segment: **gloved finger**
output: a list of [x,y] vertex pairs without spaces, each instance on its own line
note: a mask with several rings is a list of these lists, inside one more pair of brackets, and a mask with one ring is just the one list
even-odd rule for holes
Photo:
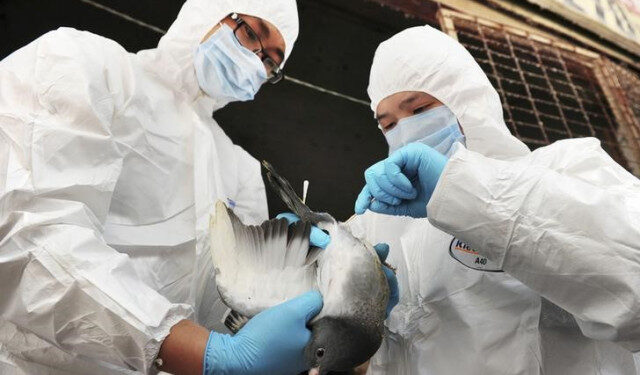
[[360,193],[357,198],[355,204],[354,210],[357,215],[364,214],[369,207],[372,202],[373,197],[371,194],[367,185],[366,184]]
[[287,213],[281,213],[276,216],[277,219],[279,219],[283,218],[287,220],[289,225],[290,225],[299,221],[300,221],[300,218],[296,215],[295,214],[290,212],[285,212]]
[[401,167],[396,163],[388,159],[384,164],[385,171],[385,175],[386,175],[390,184],[395,187],[402,191],[410,191],[414,194],[406,198],[402,197],[404,199],[414,199],[417,195],[417,190],[414,188],[409,179],[402,171]]
[[[310,245],[324,249],[330,244],[330,236],[319,228],[315,226],[312,226],[310,236]],[[277,214],[276,218],[279,219],[283,218],[287,220],[290,225],[300,221],[300,218],[296,215],[288,212],[286,213]]]
[[384,262],[388,256],[390,249],[388,244],[384,243],[378,243],[378,244],[374,246],[374,248],[381,262]]
[[380,188],[376,179],[375,174],[372,170],[367,170],[365,173],[365,179],[369,188],[370,192],[375,199],[386,203],[392,205],[396,205],[400,203],[400,199],[394,197],[390,195]]
[[387,214],[391,214],[393,213],[392,206],[389,205],[385,203],[375,200],[370,204],[370,205],[369,209],[374,212],[378,213]]
[[[417,195],[417,191],[412,185],[406,177],[402,174],[398,167],[398,171],[401,176],[389,175],[386,171],[384,174],[380,174],[375,177],[377,182],[381,189],[390,195],[399,199],[414,199]],[[392,176],[395,179],[399,179],[404,178],[408,185],[405,185],[403,181],[401,186],[391,180]],[[395,164],[391,163],[385,163],[385,165],[390,164],[397,168]],[[407,186],[409,187],[407,190]]]
[[331,239],[330,235],[326,233],[322,230],[316,226],[312,226],[310,234],[310,245],[324,249],[329,245]]
[[390,292],[389,299],[386,310],[386,316],[388,317],[393,308],[398,304],[399,300],[399,288],[397,279],[396,275],[392,270],[385,266],[383,266],[383,271],[387,279],[389,287]]
[[295,314],[304,319],[305,323],[307,323],[320,312],[323,306],[323,301],[322,296],[319,291],[314,290],[303,294],[293,299],[283,303],[282,306],[286,306],[291,311]]
[[395,206],[389,205],[383,202],[377,201],[379,200],[374,200],[370,205],[369,209],[373,212],[390,215],[397,215],[395,216],[405,215],[406,207],[403,205]]
[[[385,160],[385,164],[391,163],[396,165],[404,176],[408,177],[409,179],[417,175],[421,160],[424,159],[424,154],[425,150],[432,150],[429,146],[418,143],[411,143],[395,151]],[[385,165],[385,172],[387,167],[386,165]]]

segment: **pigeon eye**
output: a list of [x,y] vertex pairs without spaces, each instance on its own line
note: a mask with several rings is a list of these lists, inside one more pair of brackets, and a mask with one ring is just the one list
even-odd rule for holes
[[316,352],[316,355],[318,358],[322,358],[323,357],[325,353],[325,349],[323,348],[318,348]]

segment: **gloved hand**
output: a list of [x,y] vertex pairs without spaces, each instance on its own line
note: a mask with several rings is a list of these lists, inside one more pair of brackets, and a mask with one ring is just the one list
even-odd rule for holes
[[[389,301],[386,310],[386,316],[388,317],[393,308],[398,304],[399,300],[399,291],[398,282],[395,274],[393,270],[383,264],[383,270],[387,279],[389,286],[390,290]],[[385,262],[390,250],[389,245],[385,243],[380,243],[376,245],[375,244],[374,248],[380,259],[383,263]]]
[[322,310],[323,303],[321,294],[316,291],[312,291],[262,312],[254,317],[234,336],[212,332],[206,347],[204,359],[204,375],[251,375],[274,374],[298,374],[309,369],[305,366],[304,350],[311,337],[311,333],[306,324]]
[[399,216],[410,216],[416,218],[422,218],[427,216],[426,207],[448,160],[445,156],[428,146],[421,143],[410,143],[391,154],[388,158],[373,165],[365,171],[366,184],[356,200],[355,207],[355,214],[362,214],[368,209],[375,212]]
[[[324,249],[329,245],[331,239],[329,235],[316,226],[312,226],[310,236],[310,245]],[[290,225],[301,220],[297,215],[288,212],[286,213],[282,213],[276,216],[277,219],[283,218],[287,220]]]

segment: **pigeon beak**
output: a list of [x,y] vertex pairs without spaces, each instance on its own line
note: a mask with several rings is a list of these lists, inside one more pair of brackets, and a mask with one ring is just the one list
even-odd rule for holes
[[319,367],[315,367],[315,368],[310,369],[308,373],[308,375],[320,375],[320,372]]

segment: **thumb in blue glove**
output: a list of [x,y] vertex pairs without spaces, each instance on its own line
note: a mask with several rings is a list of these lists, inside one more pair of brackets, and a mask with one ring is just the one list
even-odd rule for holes
[[363,214],[368,208],[372,211],[384,214],[422,218],[427,216],[426,206],[448,161],[446,157],[430,147],[421,143],[410,143],[391,154],[387,159],[375,164],[365,172],[366,184],[357,198],[355,205],[355,214]]
[[[314,225],[311,229],[310,238],[310,245],[317,247],[324,249],[329,245],[331,239],[329,235]],[[300,218],[296,215],[292,213],[281,213],[276,216],[277,220],[283,218],[287,220],[290,225],[300,221]]]
[[388,317],[393,308],[398,304],[399,300],[399,290],[397,278],[395,272],[386,265],[385,266],[385,262],[389,254],[390,249],[388,244],[384,243],[380,243],[376,245],[375,244],[374,248],[380,260],[383,264],[383,271],[387,279],[390,291],[389,299],[386,310],[386,316]]
[[311,337],[311,333],[306,324],[322,310],[323,303],[321,294],[316,291],[312,291],[262,312],[254,317],[234,336],[212,332],[209,338],[205,352],[204,363],[204,375],[246,375],[279,374],[296,374],[308,370],[304,360],[304,350]]

